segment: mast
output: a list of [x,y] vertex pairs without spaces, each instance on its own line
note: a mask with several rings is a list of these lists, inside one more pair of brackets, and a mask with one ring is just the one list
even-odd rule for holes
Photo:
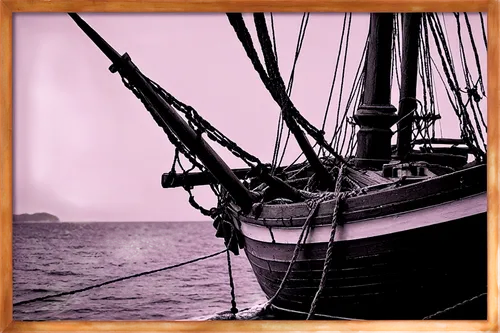
[[93,29],[75,13],[69,13],[70,16],[85,33],[113,63],[109,70],[113,72],[117,71],[142,93],[151,104],[161,122],[160,126],[165,127],[172,131],[190,151],[195,152],[196,155],[209,171],[229,193],[244,212],[248,212],[251,208],[254,201],[255,197],[240,181],[234,173],[229,167],[209,145],[206,141],[191,128],[182,117],[155,92],[151,85],[133,63],[126,52],[122,57]]
[[417,106],[416,95],[418,68],[419,36],[422,13],[408,13],[402,15],[403,33],[402,45],[403,51],[402,55],[401,74],[400,100],[399,107],[399,117],[397,141],[397,155],[399,159],[403,159],[410,153],[411,148],[413,113]]
[[392,49],[393,13],[372,13],[370,17],[370,37],[366,62],[366,73],[363,103],[356,112],[354,117],[360,128],[357,134],[358,142],[355,163],[357,167],[380,169],[383,164],[391,161],[391,142],[392,132],[390,128],[397,121],[396,108],[390,102],[390,84]]

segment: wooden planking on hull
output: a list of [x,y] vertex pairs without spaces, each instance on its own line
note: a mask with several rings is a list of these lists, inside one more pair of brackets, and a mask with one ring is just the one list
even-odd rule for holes
[[[385,265],[385,273],[376,273],[359,277],[344,278],[343,271],[330,271],[326,286],[323,295],[342,296],[355,296],[374,292],[389,292],[396,289],[411,291],[423,287],[432,288],[457,286],[464,283],[473,284],[478,291],[484,287],[483,275],[476,273],[472,274],[464,273],[464,265],[456,261],[454,266],[444,265],[431,267],[419,265],[412,267],[396,268],[392,265]],[[288,278],[281,293],[298,298],[302,296],[312,297],[317,290],[322,272],[311,272],[309,276],[298,279],[293,275]],[[284,274],[267,270],[252,263],[253,272],[259,276],[260,284],[269,288],[275,293],[283,278]],[[473,265],[467,265],[473,269],[481,269]]]
[[[367,219],[339,225],[336,232],[335,241],[346,241],[373,237],[407,230],[420,228],[463,218],[468,216],[481,214],[486,212],[487,208],[487,200],[486,191],[479,194],[440,204],[398,214],[393,214],[377,218]],[[268,225],[264,226],[251,223],[241,220],[240,225],[240,229],[245,236],[252,239],[270,243],[296,244],[303,228],[297,227],[272,226]],[[331,228],[330,224],[313,225],[306,242],[309,243],[320,243],[329,241]]]
[[[348,198],[343,204],[341,214],[342,220],[347,223],[366,218],[371,218],[413,210],[458,199],[486,191],[486,165],[481,165],[436,177],[416,183]],[[280,205],[263,205],[261,213],[257,216],[253,214],[238,217],[243,222],[268,226],[299,227],[303,225],[309,212],[307,205],[303,203]],[[329,224],[335,201],[334,199],[320,204],[314,224]]]
[[[318,313],[337,316],[365,319],[419,319],[487,291],[486,289],[486,213],[426,227],[371,238],[334,243],[334,257],[327,284],[318,308]],[[275,301],[276,306],[298,311],[306,311],[318,286],[327,245],[326,243],[312,243],[304,245],[288,279],[285,287]],[[245,251],[259,283],[269,298],[275,293],[285,274],[295,246],[294,244],[272,244],[245,238]],[[467,313],[460,313],[461,318],[447,317],[458,319],[484,319],[487,312],[473,309]],[[481,302],[479,308],[486,309]]]
[[[386,272],[387,266],[393,265],[392,269],[402,269],[406,267],[426,266],[430,267],[434,264],[440,266],[442,260],[462,267],[464,263],[469,261],[479,265],[485,265],[486,259],[486,213],[481,215],[424,228],[380,236],[372,238],[346,242],[333,243],[334,263],[332,270],[342,270],[342,277],[359,276],[373,271],[381,273]],[[267,243],[245,238],[245,252],[252,263],[273,272],[286,272],[294,250],[295,244],[277,244]],[[308,274],[322,271],[324,259],[328,243],[310,243],[302,246],[294,265],[292,274],[303,272]]]

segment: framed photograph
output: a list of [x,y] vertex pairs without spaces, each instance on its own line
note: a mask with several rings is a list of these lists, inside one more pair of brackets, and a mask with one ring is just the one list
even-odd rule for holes
[[496,331],[498,327],[498,141],[500,4],[496,1],[370,1],[363,3],[292,1],[287,3],[244,1],[177,2],[173,1],[0,1],[0,332],[157,331],[246,331],[451,330]]

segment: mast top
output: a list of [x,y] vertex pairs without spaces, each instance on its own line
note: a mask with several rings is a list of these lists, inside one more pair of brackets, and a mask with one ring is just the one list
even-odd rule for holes
[[82,30],[110,60],[113,64],[117,64],[122,60],[122,56],[111,46],[91,27],[76,13],[68,13],[68,14]]

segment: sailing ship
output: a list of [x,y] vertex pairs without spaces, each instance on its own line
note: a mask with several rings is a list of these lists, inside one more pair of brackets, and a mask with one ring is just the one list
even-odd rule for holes
[[[230,13],[227,17],[259,77],[280,108],[279,135],[272,163],[265,163],[244,150],[209,123],[193,108],[180,101],[142,73],[127,54],[120,55],[77,14],[69,13],[71,17],[113,63],[109,71],[119,73],[123,82],[141,101],[176,149],[172,170],[162,175],[162,186],[166,188],[183,187],[189,193],[192,206],[213,219],[217,237],[222,237],[229,251],[237,255],[243,249],[276,318],[323,319],[421,319],[425,318],[468,319],[486,319],[486,231],[487,202],[486,189],[486,125],[481,109],[481,100],[486,98],[475,36],[467,14],[454,13],[458,28],[463,21],[469,34],[459,35],[461,60],[465,84],[459,82],[442,23],[437,13],[370,13],[370,29],[352,93],[353,116],[339,114],[332,141],[326,141],[325,131],[314,126],[298,111],[282,78],[266,17],[263,13],[252,14],[264,61],[260,60],[242,14]],[[461,139],[437,138],[434,125],[440,118],[435,103],[435,74],[437,67],[430,54],[432,39],[440,57],[447,96],[459,121]],[[279,153],[285,127],[302,150],[305,161],[281,167]],[[218,205],[211,209],[201,208],[190,191],[196,186],[210,186],[218,199]],[[231,169],[208,144],[206,138],[224,147],[249,165],[244,169]],[[473,74],[465,60],[464,39],[473,47],[477,73]],[[394,70],[397,75],[400,96],[397,110],[391,103],[391,82]],[[176,172],[181,155],[193,165]],[[477,300],[473,307],[457,307],[468,300]],[[351,14],[345,14],[342,41],[347,21],[350,27]],[[483,24],[483,47],[488,48]],[[416,96],[419,88],[424,96]]]

